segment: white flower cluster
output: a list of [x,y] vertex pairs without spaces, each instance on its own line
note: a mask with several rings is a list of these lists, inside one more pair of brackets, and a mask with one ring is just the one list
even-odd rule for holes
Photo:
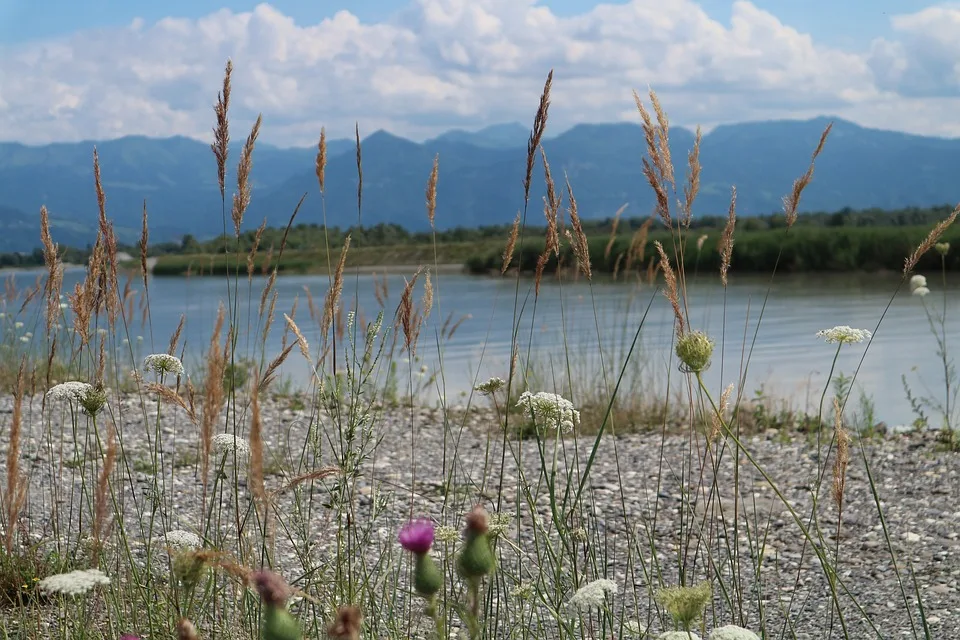
[[910,280],[910,287],[912,295],[923,297],[930,293],[925,276],[921,275],[913,275]]
[[202,547],[202,542],[199,536],[191,532],[183,530],[173,530],[166,533],[164,537],[167,544],[176,549],[196,549]]
[[728,625],[726,626],[714,628],[708,637],[708,640],[760,640],[757,634],[750,630],[734,625]]
[[87,383],[78,381],[68,381],[56,385],[47,391],[47,397],[56,400],[64,400],[80,402],[86,398],[88,393],[93,390],[93,386]]
[[46,592],[67,595],[78,595],[88,592],[98,585],[106,585],[110,583],[110,578],[97,569],[88,569],[50,576],[40,581],[38,585],[40,589]]
[[818,331],[816,335],[818,337],[824,338],[827,343],[859,343],[870,339],[872,335],[870,331],[863,329],[856,329],[843,325]]
[[497,512],[489,515],[488,522],[488,534],[492,536],[500,536],[508,530],[513,522],[513,517],[507,513]]
[[456,542],[460,537],[460,531],[454,527],[442,525],[436,528],[434,536],[438,542],[447,543]]
[[143,371],[152,371],[159,376],[166,373],[171,373],[178,376],[183,375],[184,368],[179,358],[165,353],[153,354],[146,356],[143,363]]
[[559,427],[563,431],[567,432],[571,431],[580,424],[580,414],[570,401],[557,394],[546,392],[539,392],[535,394],[525,391],[520,396],[516,406],[525,408],[528,412],[532,412],[534,419],[538,426],[549,427]]
[[236,451],[238,457],[249,455],[250,451],[249,443],[243,438],[227,433],[222,433],[215,435],[212,442],[215,451],[218,455],[222,455]]
[[474,387],[474,390],[478,392],[482,395],[490,395],[494,393],[505,386],[506,382],[500,377],[492,377],[487,380]]
[[567,603],[569,608],[583,610],[603,606],[605,603],[607,595],[616,595],[618,592],[618,587],[616,583],[608,579],[598,579],[580,587]]

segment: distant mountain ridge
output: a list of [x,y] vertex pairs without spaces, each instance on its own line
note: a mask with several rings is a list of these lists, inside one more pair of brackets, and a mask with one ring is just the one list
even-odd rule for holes
[[[47,205],[57,243],[83,246],[95,236],[97,209],[92,173],[92,150],[97,145],[109,215],[122,241],[133,242],[139,234],[141,212],[145,199],[152,241],[174,240],[188,234],[204,238],[224,231],[214,159],[208,144],[184,137],[156,138],[133,136],[101,142],[59,143],[37,146],[0,142],[0,251],[30,251],[39,244],[39,206]],[[420,144],[379,130],[362,139],[363,194],[360,224],[393,222],[413,230],[427,228],[423,191],[435,156],[439,155],[440,169],[436,223],[441,228],[509,223],[523,205],[522,181],[525,169],[527,129],[518,124],[503,124],[473,132],[453,130]],[[926,137],[866,128],[834,118],[834,127],[800,207],[806,211],[940,205],[960,201],[960,140]],[[795,178],[807,169],[812,150],[830,119],[824,117],[801,121],[764,121],[720,126],[703,137],[701,188],[694,214],[723,214],[728,207],[731,185],[737,185],[739,215],[746,216],[776,212]],[[626,216],[646,216],[652,211],[655,199],[640,170],[646,147],[638,124],[580,124],[543,142],[555,180],[569,178],[582,217],[605,218],[627,203]],[[254,153],[252,202],[244,226],[255,227],[266,217],[271,226],[285,225],[301,195],[308,194],[297,221],[321,222],[322,208],[315,170],[316,147],[286,149],[259,143]],[[328,224],[345,227],[358,222],[356,157],[352,140],[329,140],[324,207]],[[672,128],[669,140],[680,189],[694,135],[688,129]],[[544,186],[539,160],[531,200],[530,219],[540,223]],[[239,145],[231,147],[231,171],[239,158]],[[235,176],[228,175],[228,199],[235,188]]]

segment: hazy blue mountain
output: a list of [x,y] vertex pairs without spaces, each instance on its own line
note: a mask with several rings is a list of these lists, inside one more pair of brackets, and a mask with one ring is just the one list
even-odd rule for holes
[[[527,130],[518,124],[504,124],[473,132],[451,131],[420,144],[379,130],[362,140],[363,192],[361,223],[368,224],[389,221],[419,230],[427,226],[423,191],[435,156],[441,157],[436,225],[443,228],[510,222],[522,206]],[[864,128],[838,119],[802,203],[803,211],[938,205],[960,200],[960,191],[954,184],[960,172],[960,140],[924,137]],[[139,233],[141,210],[146,199],[152,241],[176,239],[187,233],[206,238],[224,230],[214,158],[207,143],[181,137],[161,139],[127,137],[97,143],[110,217],[124,240],[134,240]],[[0,142],[0,250],[30,250],[38,244],[39,208],[45,203],[51,212],[56,240],[63,244],[86,244],[93,236],[97,215],[92,170],[93,142],[37,146]],[[804,170],[828,118],[804,121],[768,121],[722,126],[703,137],[701,190],[695,214],[723,214],[727,209],[731,184],[738,186],[738,213],[748,216],[779,211],[782,197]],[[654,198],[640,171],[646,148],[640,126],[622,123],[579,125],[543,141],[554,177],[560,185],[569,177],[583,217],[607,217],[628,203],[627,215],[644,216],[653,211]],[[259,143],[254,154],[253,200],[244,225],[255,228],[265,216],[272,225],[284,225],[302,194],[308,195],[297,219],[301,222],[319,222],[323,218],[314,164],[317,147],[281,148]],[[329,140],[324,203],[328,222],[345,226],[358,222],[356,157],[353,140]],[[684,180],[687,153],[695,139],[689,130],[673,128],[670,141],[679,184]],[[542,221],[543,174],[539,159],[532,190],[529,220]],[[227,207],[236,183],[231,170],[227,187]],[[230,165],[235,168],[240,144],[232,146]]]

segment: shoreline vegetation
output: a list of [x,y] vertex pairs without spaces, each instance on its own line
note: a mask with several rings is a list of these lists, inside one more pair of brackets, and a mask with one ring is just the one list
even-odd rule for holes
[[[82,280],[65,288],[62,256],[41,208],[44,273],[25,293],[9,282],[0,367],[11,389],[0,402],[0,637],[72,640],[196,640],[410,639],[527,640],[758,640],[762,638],[950,638],[960,633],[956,562],[960,493],[959,384],[946,327],[953,299],[916,269],[940,269],[943,283],[959,252],[949,244],[960,208],[927,211],[884,226],[864,214],[800,218],[799,205],[833,125],[826,126],[806,171],[784,187],[784,214],[765,221],[737,220],[735,186],[725,218],[697,218],[693,213],[700,185],[699,130],[682,168],[670,157],[670,125],[656,94],[634,95],[644,134],[642,174],[658,200],[655,219],[610,221],[606,230],[580,218],[572,184],[554,182],[541,141],[547,128],[553,73],[548,74],[532,124],[518,222],[488,235],[435,231],[407,244],[423,248],[398,297],[365,279],[379,305],[365,318],[356,292],[345,293],[346,268],[403,243],[385,227],[340,232],[323,226],[248,230],[258,117],[236,159],[229,148],[232,62],[228,61],[216,104],[210,173],[218,177],[224,238],[207,247],[189,238],[175,247],[150,249],[147,212],[130,274],[119,273],[128,257],[116,241],[96,150],[92,160],[100,229]],[[838,368],[841,354],[869,353],[886,311],[868,328],[838,325],[809,336],[829,373],[802,414],[769,411],[745,386],[753,349],[736,353],[732,331],[705,332],[691,278],[716,277],[726,306],[730,272],[770,269],[767,297],[777,295],[772,279],[787,271],[838,266],[897,270],[886,309],[907,283],[927,316],[943,378],[905,395],[918,417],[915,433],[881,438],[870,400],[856,395],[859,367],[848,375]],[[452,311],[439,304],[445,276],[432,269],[462,252],[462,243],[475,243],[475,270],[511,274],[510,356],[488,380],[476,380],[458,413],[443,396]],[[601,272],[661,274],[664,285],[649,301],[673,313],[668,358],[648,357],[640,343],[648,318],[621,324],[618,344],[606,344],[596,302],[587,341],[564,339],[545,356],[533,333],[547,296],[562,303],[580,293],[540,285],[551,269],[591,289]],[[153,327],[149,259],[179,259],[222,252],[222,294],[206,340],[196,347],[184,313],[172,335],[136,340],[135,323]],[[330,261],[324,299],[281,301],[277,275]],[[363,156],[357,135],[357,181],[327,181],[326,133],[320,130],[315,166],[324,220],[327,190],[357,189],[357,220],[363,220]],[[307,364],[310,377],[304,395],[285,398],[281,369],[288,359]],[[438,157],[425,181],[425,216],[433,230],[443,168]],[[543,165],[547,201],[530,202],[536,164]],[[745,344],[771,323],[762,314],[743,336]],[[623,433],[630,420],[656,426],[646,433]],[[438,360],[432,368],[417,358],[429,350]],[[705,376],[708,370],[724,377],[715,389]]]
[[[161,243],[148,248],[149,269],[156,276],[227,275],[237,271],[245,275],[250,254],[259,233],[259,252],[253,258],[253,272],[267,274],[275,267],[280,274],[327,274],[329,265],[337,263],[339,251],[327,252],[326,246],[339,247],[348,234],[352,245],[345,264],[346,268],[396,268],[434,262],[475,275],[494,274],[502,270],[502,258],[510,231],[510,225],[436,231],[436,238],[426,232],[411,232],[393,223],[343,229],[312,224],[298,224],[290,229],[282,257],[270,250],[282,244],[286,229],[270,228],[242,233],[238,238],[217,238],[202,242],[188,235],[179,243]],[[781,214],[744,218],[738,231],[737,250],[731,257],[731,270],[741,273],[768,274],[776,263],[780,273],[896,272],[902,268],[903,258],[927,235],[930,225],[950,214],[951,206],[885,210],[871,209],[799,214],[789,230]],[[651,250],[653,241],[661,241],[673,261],[678,255],[669,230],[657,219],[617,217],[583,221],[593,272],[619,279],[634,273],[651,274],[658,260]],[[722,260],[718,250],[725,217],[706,216],[691,222],[682,253],[686,268],[692,271],[717,271]],[[508,270],[532,275],[543,252],[546,227],[526,226],[527,240],[514,254]],[[29,253],[0,253],[0,269],[32,268],[44,266],[43,249]],[[568,244],[548,259],[543,272],[550,274],[566,269],[575,269],[576,257]],[[917,270],[960,270],[960,253],[951,255],[943,266],[935,255],[922,257]],[[90,249],[60,248],[62,262],[69,265],[84,265],[89,258]],[[960,229],[947,229],[942,240],[960,245]],[[120,247],[119,252],[138,256],[140,247]],[[129,258],[123,266],[138,267],[138,261]]]

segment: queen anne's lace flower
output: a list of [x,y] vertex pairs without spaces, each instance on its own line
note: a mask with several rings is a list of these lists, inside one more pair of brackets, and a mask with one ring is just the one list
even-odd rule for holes
[[191,532],[183,530],[173,530],[166,533],[164,537],[167,544],[176,549],[196,549],[202,546],[202,542],[198,535]]
[[179,358],[168,354],[161,353],[148,355],[144,360],[143,367],[144,371],[151,371],[159,375],[169,373],[179,376],[184,373],[184,368]]
[[708,640],[760,640],[757,634],[750,630],[734,625],[725,626],[714,628],[708,636]]
[[229,433],[223,433],[215,435],[212,442],[215,453],[222,455],[236,451],[237,457],[248,455],[250,451],[249,443],[244,439]]
[[909,285],[911,290],[912,291],[920,287],[927,287],[927,281],[925,276],[917,274],[911,277]]
[[86,398],[88,393],[93,392],[93,386],[87,383],[79,381],[68,381],[56,385],[47,391],[47,397],[51,399],[74,401],[79,402]]
[[611,595],[616,595],[618,591],[618,587],[616,583],[608,579],[598,579],[580,587],[567,603],[570,608],[583,610],[603,606],[605,603],[607,594]]
[[843,325],[827,329],[818,331],[816,336],[824,338],[827,343],[858,343],[871,338],[872,334],[870,331],[863,329],[856,329]]
[[516,406],[523,407],[528,411],[533,413],[534,420],[538,426],[549,428],[559,428],[564,431],[571,431],[580,424],[580,414],[570,401],[557,394],[546,392],[539,392],[535,394],[525,391],[520,396]]
[[482,395],[490,395],[494,393],[505,386],[506,382],[500,377],[492,377],[473,388]]
[[50,576],[40,581],[38,585],[42,591],[67,595],[78,595],[88,592],[98,585],[105,585],[110,583],[110,578],[97,569],[88,569]]
[[925,286],[921,286],[916,288],[912,290],[912,295],[916,296],[923,297],[930,293],[930,290]]
[[457,528],[449,526],[439,526],[435,531],[435,540],[438,542],[445,543],[456,542],[460,537],[460,532]]
[[508,530],[513,521],[513,517],[507,513],[494,513],[490,515],[488,523],[488,533],[492,536],[497,536],[501,535]]

